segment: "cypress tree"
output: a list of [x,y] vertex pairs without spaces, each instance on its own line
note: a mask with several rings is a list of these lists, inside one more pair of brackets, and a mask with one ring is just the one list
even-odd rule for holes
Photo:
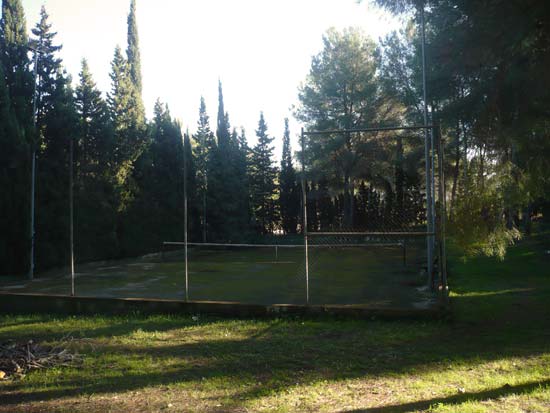
[[[111,90],[108,94],[107,100],[111,118],[115,127],[115,131],[119,134],[130,128],[131,124],[130,107],[130,88],[131,90],[127,62],[122,53],[120,46],[116,46],[113,59],[111,63],[111,71],[110,76],[112,85]],[[126,156],[129,149],[124,147],[126,143],[121,142],[122,137],[117,137],[118,139],[115,156],[118,161]]]
[[136,16],[136,4],[135,0],[131,0],[130,10],[127,21],[127,60],[129,81],[131,85],[131,90],[130,105],[133,107],[134,125],[139,126],[145,122],[145,114],[142,96],[142,87],[141,60],[139,46],[139,40]]
[[236,129],[234,128],[230,137],[230,142],[231,154],[230,158],[231,162],[231,177],[230,181],[231,187],[231,194],[234,204],[234,208],[232,212],[234,219],[233,226],[235,231],[245,234],[249,230],[250,218],[249,185],[248,172],[249,167],[248,163],[248,154],[249,150],[245,134],[244,129],[241,130],[241,135],[238,134]]
[[56,56],[63,46],[54,44],[54,39],[57,33],[50,30],[52,26],[48,21],[49,15],[43,5],[40,12],[40,20],[32,30],[33,35],[36,37],[36,42],[41,51],[37,71],[39,80],[37,88],[37,123],[39,128],[41,128],[42,118],[53,108],[53,100],[54,90],[56,86],[57,76],[61,69],[61,64],[62,60]]
[[279,203],[282,229],[286,233],[296,233],[300,204],[299,195],[296,190],[296,175],[293,167],[290,140],[290,135],[288,118],[286,118],[283,139],[283,144],[281,162],[281,167],[279,177]]
[[[188,230],[189,238],[191,241],[200,239],[202,233],[201,228],[200,210],[201,200],[198,196],[197,183],[197,171],[195,159],[191,142],[191,136],[188,132],[183,135],[183,159],[184,157],[182,168],[185,168],[184,175],[186,178],[187,206],[188,212]],[[177,129],[181,130],[181,126],[176,122]],[[183,212],[182,206],[179,206],[180,213]],[[179,237],[183,237],[182,233]]]
[[242,190],[243,180],[246,176],[238,173],[239,146],[237,137],[230,133],[230,125],[228,113],[225,111],[221,83],[219,81],[218,88],[219,94],[217,128],[217,145],[211,152],[208,164],[208,177],[207,200],[209,206],[209,223],[208,228],[215,239],[229,241],[245,239],[248,220],[247,210],[243,207]]
[[210,129],[209,118],[206,109],[205,99],[201,96],[199,112],[199,117],[196,134],[193,137],[195,144],[193,148],[193,152],[196,162],[196,175],[198,196],[200,204],[200,222],[202,238],[203,243],[207,241],[207,226],[208,222],[207,205],[208,169],[208,163],[216,146],[214,136]]
[[81,61],[81,71],[79,74],[79,83],[76,88],[75,95],[75,102],[80,121],[80,127],[79,144],[80,154],[79,161],[81,168],[81,173],[95,175],[107,172],[105,169],[111,160],[109,159],[112,148],[112,139],[107,105],[96,85],[91,73],[86,58]]
[[252,207],[258,230],[264,234],[271,233],[276,228],[278,215],[276,199],[276,185],[277,171],[273,164],[273,153],[274,149],[272,145],[274,138],[267,135],[267,125],[264,118],[263,112],[261,112],[256,134],[258,141],[252,151],[251,164],[251,191]]
[[69,150],[70,140],[76,138],[78,131],[71,79],[62,69],[61,60],[58,56],[61,46],[54,44],[56,33],[52,31],[46,10],[42,6],[40,20],[32,31],[41,50],[38,71],[40,78],[37,96],[37,124],[40,142],[40,148],[37,153],[36,204],[36,266],[43,269],[68,262],[69,248],[69,213],[68,209],[69,189]]
[[75,151],[76,174],[75,183],[75,240],[79,258],[85,260],[112,257],[117,248],[115,231],[116,227],[115,204],[113,182],[112,160],[113,136],[107,106],[93,79],[86,60],[83,58],[79,78],[79,82],[75,91],[75,104],[79,120],[79,128],[78,139]]
[[26,157],[26,146],[21,140],[16,117],[10,100],[9,93],[5,80],[3,67],[0,63],[0,148],[0,185],[3,189],[2,198],[0,205],[0,247],[0,274],[19,273],[26,269],[21,265],[23,257],[26,257],[27,244],[25,236],[21,236],[21,231],[27,229],[27,210],[26,206],[28,183],[22,180],[28,176],[21,169],[27,165],[24,161]]
[[43,269],[68,263],[69,251],[69,210],[68,206],[69,194],[68,186],[69,182],[69,150],[70,140],[76,138],[78,134],[78,122],[71,85],[71,79],[64,73],[60,71],[56,74],[52,94],[48,96],[50,107],[41,120],[41,133],[43,137],[43,144],[42,149],[39,153],[37,163],[38,167],[36,198],[36,260],[38,269]]
[[227,112],[225,111],[224,104],[222,86],[221,80],[219,80],[218,85],[218,108],[217,125],[216,134],[218,142],[218,146],[224,150],[228,146],[230,138],[230,127]]
[[0,22],[0,59],[2,64],[10,99],[18,124],[18,128],[21,134],[21,139],[31,143],[33,136],[33,120],[32,107],[33,77],[29,69],[28,48],[28,38],[26,30],[26,21],[23,7],[20,0],[2,0],[2,18]]
[[33,77],[29,69],[28,48],[28,40],[24,11],[20,0],[2,0],[2,14],[0,22],[0,167],[0,186],[2,190],[2,199],[0,203],[0,230],[3,239],[0,243],[0,274],[15,274],[22,273],[27,269],[29,245],[29,226],[30,159],[31,147],[34,143],[35,137],[32,109]]
[[135,0],[131,0],[130,11],[127,22],[128,26],[127,41],[128,39],[127,56],[128,60],[130,77],[136,89],[141,97],[142,89],[141,64],[137,24],[136,17],[136,4]]

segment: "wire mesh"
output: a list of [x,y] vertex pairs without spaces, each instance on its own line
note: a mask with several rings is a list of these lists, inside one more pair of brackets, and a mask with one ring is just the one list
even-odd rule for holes
[[[307,264],[309,271],[308,281],[312,304],[317,302],[316,297],[323,296],[325,288],[340,292],[331,297],[334,303],[347,302],[396,304],[418,300],[429,283],[430,264],[429,243],[434,234],[433,227],[429,225],[429,209],[433,201],[427,199],[426,183],[430,182],[425,160],[426,140],[422,128],[383,128],[357,131],[302,132],[302,149],[305,232],[310,247],[323,246],[327,248],[310,248]],[[350,249],[350,243],[364,248]],[[337,266],[331,266],[330,262],[337,262]]]

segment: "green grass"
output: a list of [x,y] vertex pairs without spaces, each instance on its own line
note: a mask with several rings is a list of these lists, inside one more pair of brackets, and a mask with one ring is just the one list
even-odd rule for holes
[[[342,248],[326,249],[311,248],[309,282],[311,304],[367,304],[381,306],[405,307],[429,301],[432,297],[416,287],[427,282],[420,274],[421,264],[421,249],[413,246],[408,247],[409,263],[403,266],[401,247]],[[191,249],[189,260],[189,297],[194,300],[238,301],[257,304],[304,303],[306,296],[303,248],[286,249],[281,247],[276,257],[274,248],[235,248],[224,250],[206,250],[202,248]],[[159,255],[150,255],[139,258],[77,265],[75,287],[77,295],[92,296],[184,299],[184,272],[183,253],[176,251],[168,255],[162,260]],[[70,281],[67,277],[67,270],[54,270],[44,274],[39,274],[34,282],[12,279],[0,286],[13,292],[35,292],[55,294],[70,294]]]
[[550,412],[550,257],[545,252],[550,246],[550,236],[546,233],[523,241],[512,249],[504,262],[480,257],[464,262],[453,258],[450,265],[451,297],[454,319],[446,322],[394,322],[324,319],[227,320],[208,317],[131,316],[57,317],[46,315],[0,317],[0,341],[11,339],[55,343],[68,333],[74,337],[71,347],[85,356],[82,366],[31,372],[23,380],[0,382],[0,412],[105,412],[109,411],[154,412],[161,411],[188,412],[426,412]]

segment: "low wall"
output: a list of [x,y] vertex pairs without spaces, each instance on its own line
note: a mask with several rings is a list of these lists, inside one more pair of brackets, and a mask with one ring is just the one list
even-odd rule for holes
[[134,313],[149,314],[206,314],[231,317],[272,317],[285,315],[308,316],[319,316],[323,315],[342,316],[354,318],[409,319],[431,319],[442,318],[447,315],[447,306],[436,306],[428,308],[377,308],[365,305],[309,305],[287,304],[262,305],[231,302],[205,301],[190,301],[132,298],[109,298],[36,294],[6,293],[0,292],[0,313],[15,314],[38,314],[42,313],[71,314],[109,314],[113,315]]

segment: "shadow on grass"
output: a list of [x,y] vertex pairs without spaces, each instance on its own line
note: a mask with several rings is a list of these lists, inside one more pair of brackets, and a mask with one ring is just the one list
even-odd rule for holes
[[[243,339],[209,338],[176,344],[164,341],[161,346],[150,346],[146,343],[114,344],[100,344],[91,356],[92,365],[84,367],[83,371],[70,369],[47,389],[29,390],[25,382],[14,382],[3,386],[0,405],[9,406],[25,403],[91,394],[120,393],[156,386],[191,383],[200,383],[204,380],[221,379],[230,383],[245,382],[249,388],[235,397],[234,408],[239,407],[242,400],[252,400],[299,385],[308,385],[322,380],[335,381],[365,377],[375,378],[390,375],[424,371],[428,372],[450,363],[478,363],[516,356],[532,356],[550,352],[550,345],[547,338],[548,328],[544,331],[532,329],[532,334],[518,336],[519,323],[489,328],[481,334],[476,328],[432,323],[387,323],[359,321],[334,323],[289,321],[269,321],[265,327]],[[157,320],[153,319],[116,322],[113,326],[83,330],[84,337],[123,337],[139,329],[143,331],[168,331],[192,325],[179,319]],[[459,402],[467,399],[469,395],[465,394],[453,398],[428,400],[426,404]],[[218,327],[212,324],[220,320],[202,321],[196,328],[203,327],[215,331]],[[409,405],[391,410],[365,410],[375,412],[407,411]],[[162,368],[157,366],[164,360],[173,360]],[[482,392],[479,397],[491,397],[492,392]],[[140,365],[155,360],[153,365]],[[508,388],[496,389],[504,393]],[[172,363],[180,357],[181,362]]]
[[349,410],[340,413],[403,413],[428,410],[432,407],[440,404],[449,405],[455,405],[463,403],[467,401],[484,401],[501,397],[505,397],[513,394],[518,395],[531,393],[539,388],[550,386],[550,379],[545,381],[531,382],[519,385],[509,386],[511,385],[505,385],[495,389],[472,393],[466,393],[453,396],[432,399],[396,405],[390,405],[379,407],[363,409]]

